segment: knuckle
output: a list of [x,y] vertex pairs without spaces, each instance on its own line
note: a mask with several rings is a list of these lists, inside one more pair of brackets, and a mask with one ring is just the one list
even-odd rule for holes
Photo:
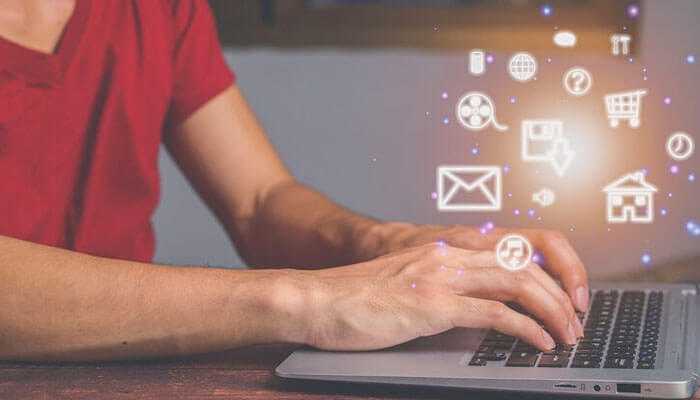
[[498,324],[505,319],[508,312],[508,308],[505,304],[498,302],[490,302],[486,307],[487,312],[486,313],[488,317],[496,324]]

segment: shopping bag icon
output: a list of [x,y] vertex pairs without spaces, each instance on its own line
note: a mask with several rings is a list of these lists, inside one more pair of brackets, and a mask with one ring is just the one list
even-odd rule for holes
[[443,211],[499,211],[502,206],[502,177],[501,168],[497,166],[439,166],[437,173],[437,192],[438,210]]

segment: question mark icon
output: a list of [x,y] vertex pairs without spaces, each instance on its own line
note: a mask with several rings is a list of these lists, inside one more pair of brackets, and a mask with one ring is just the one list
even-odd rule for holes
[[567,71],[563,80],[564,87],[568,93],[574,96],[582,96],[588,93],[592,86],[592,78],[589,72],[583,68],[579,67],[574,67]]

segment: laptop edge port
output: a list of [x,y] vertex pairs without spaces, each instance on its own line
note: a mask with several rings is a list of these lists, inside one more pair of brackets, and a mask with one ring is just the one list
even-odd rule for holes
[[570,383],[558,383],[553,385],[555,389],[556,388],[577,389],[578,387],[577,385]]
[[641,392],[641,385],[639,384],[617,384],[617,392],[620,393],[635,393],[640,394]]

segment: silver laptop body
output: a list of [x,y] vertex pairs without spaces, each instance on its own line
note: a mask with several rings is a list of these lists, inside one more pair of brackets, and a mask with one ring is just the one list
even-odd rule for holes
[[[538,393],[591,395],[654,398],[690,398],[696,390],[699,345],[697,332],[700,322],[697,289],[696,285],[640,283],[601,283],[592,285],[593,294],[599,291],[623,293],[627,291],[644,292],[647,300],[650,292],[663,293],[662,311],[658,331],[658,342],[653,369],[639,369],[641,362],[637,359],[631,368],[606,368],[603,363],[597,368],[573,368],[573,358],[576,354],[576,347],[572,353],[572,359],[567,366],[559,368],[533,367],[506,366],[507,361],[490,362],[480,366],[469,366],[488,332],[477,329],[458,329],[433,337],[423,338],[386,350],[366,352],[328,352],[305,348],[295,352],[277,367],[276,373],[279,377],[297,379],[411,385],[482,390],[515,391]],[[637,344],[639,350],[643,344]]]

